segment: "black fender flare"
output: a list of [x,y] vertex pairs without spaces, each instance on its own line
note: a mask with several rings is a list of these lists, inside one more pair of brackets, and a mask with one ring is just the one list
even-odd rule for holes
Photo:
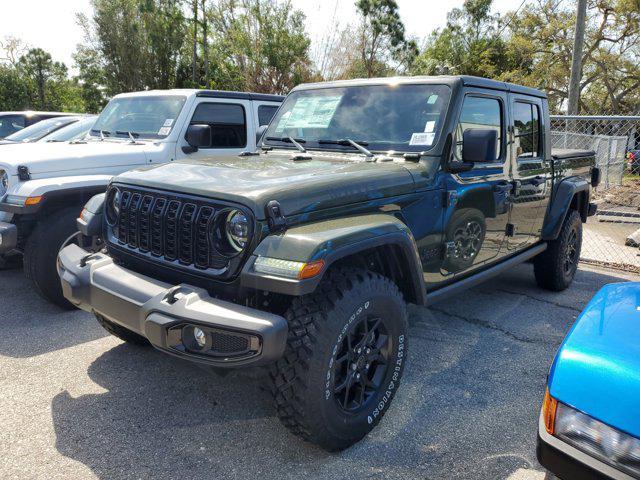
[[[410,285],[403,285],[409,298],[413,302],[423,305],[426,301],[426,291],[421,263],[416,243],[408,227],[400,219],[388,214],[372,214],[359,216],[321,221],[290,228],[281,234],[271,235],[261,241],[247,262],[241,274],[241,282],[243,287],[297,296],[312,293],[320,282],[328,269],[342,259],[364,251],[384,246],[394,246],[399,253],[403,270]],[[325,265],[321,274],[305,280],[289,279],[256,272],[253,266],[258,256],[306,263],[323,260]]]
[[561,181],[554,190],[551,199],[545,218],[542,231],[542,237],[544,241],[555,240],[558,236],[565,218],[575,198],[577,202],[576,206],[581,216],[583,222],[585,222],[589,213],[589,207],[590,185],[586,180],[580,177],[569,177]]

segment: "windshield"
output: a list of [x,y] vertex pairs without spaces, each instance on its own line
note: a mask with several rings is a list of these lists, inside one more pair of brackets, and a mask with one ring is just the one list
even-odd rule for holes
[[176,119],[180,113],[186,100],[186,96],[138,96],[112,99],[100,115],[90,132],[91,136],[98,137],[102,135],[106,137],[123,137],[128,138],[130,133],[135,137],[155,139],[164,138],[170,134]]
[[0,139],[1,139],[20,130],[24,128],[25,124],[25,120],[23,116],[19,115],[5,115],[0,117]]
[[92,115],[91,117],[85,118],[62,128],[38,140],[38,142],[63,142],[75,140],[82,138],[88,133],[90,128],[94,125],[97,117]]
[[265,144],[293,148],[288,136],[303,144],[305,148],[314,148],[351,150],[355,149],[348,139],[374,151],[399,151],[418,152],[430,149],[436,143],[443,122],[450,95],[450,88],[444,85],[418,84],[394,84],[328,88],[296,91],[289,95],[268,128],[265,137]]
[[33,142],[69,124],[77,121],[78,117],[59,117],[55,118],[47,119],[38,122],[15,133],[6,137],[5,140],[8,140],[16,142]]

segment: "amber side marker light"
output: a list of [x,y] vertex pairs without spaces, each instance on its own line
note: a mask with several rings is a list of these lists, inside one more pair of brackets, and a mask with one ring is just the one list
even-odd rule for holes
[[549,395],[548,387],[545,392],[544,403],[543,401],[542,411],[546,432],[553,436],[555,429],[555,420],[557,408],[558,401]]
[[298,275],[299,280],[311,278],[319,274],[323,269],[325,264],[324,260],[319,260],[317,261],[311,262],[304,265],[304,266],[300,271]]
[[43,198],[42,196],[36,196],[32,197],[27,197],[25,201],[25,206],[34,205],[40,203]]

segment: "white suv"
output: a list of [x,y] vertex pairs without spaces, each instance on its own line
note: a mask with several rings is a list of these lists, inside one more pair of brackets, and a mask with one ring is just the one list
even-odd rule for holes
[[104,191],[112,176],[134,168],[187,159],[215,160],[218,155],[241,154],[255,150],[263,126],[267,125],[284,97],[264,94],[199,90],[168,90],[121,94],[110,100],[85,139],[62,143],[38,143],[16,146],[4,146],[0,152],[0,264],[22,254],[26,275],[33,280],[37,291],[47,299],[62,306],[66,306],[55,267],[55,261],[59,248],[76,230],[75,220],[86,201],[94,195]]

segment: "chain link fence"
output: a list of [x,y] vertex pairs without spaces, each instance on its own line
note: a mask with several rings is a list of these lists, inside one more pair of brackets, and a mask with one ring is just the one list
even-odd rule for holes
[[585,225],[581,260],[633,272],[640,273],[640,116],[551,116],[551,135],[553,148],[581,149],[593,150],[596,154],[596,162],[602,173],[602,181],[593,194],[594,200],[598,205],[598,213]]

